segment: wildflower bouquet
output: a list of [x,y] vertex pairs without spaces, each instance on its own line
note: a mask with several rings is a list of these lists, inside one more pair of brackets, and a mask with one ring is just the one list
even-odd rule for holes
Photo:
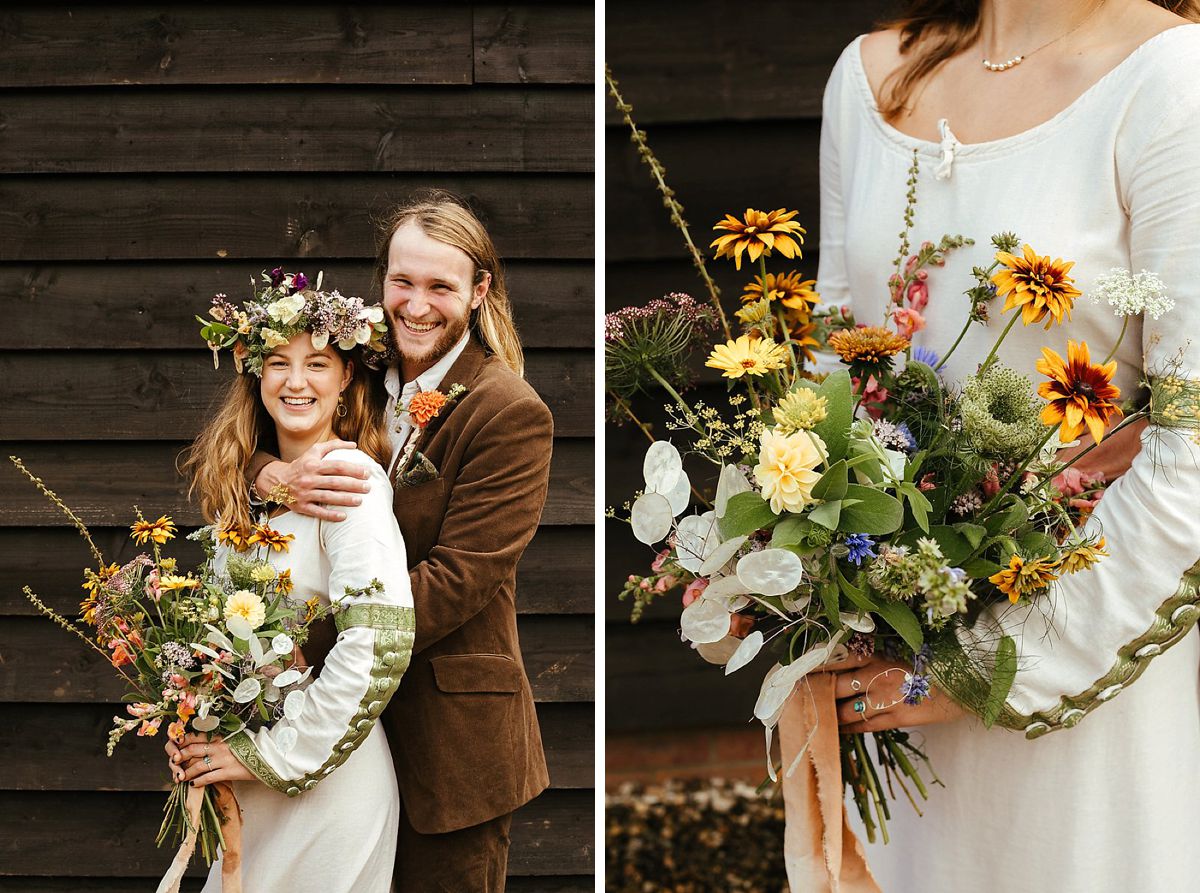
[[[106,747],[110,757],[123,735],[156,736],[165,724],[167,738],[178,742],[187,732],[231,734],[283,720],[290,724],[279,739],[284,749],[298,735],[293,727],[305,711],[305,685],[312,670],[296,663],[311,624],[331,611],[316,600],[297,602],[288,598],[293,588],[289,570],[278,571],[269,558],[287,551],[292,536],[271,529],[265,518],[248,531],[204,527],[187,537],[200,543],[207,556],[201,567],[186,573],[161,550],[178,532],[168,515],[149,521],[140,515],[130,531],[133,542],[150,550],[121,565],[105,562],[82,521],[14,456],[9,459],[72,520],[90,547],[98,567],[85,570],[81,619],[86,631],[45,605],[28,586],[23,592],[39,611],[98,651],[125,680],[128,716],[116,716]],[[195,839],[209,864],[226,842],[221,825],[237,812],[236,801],[225,800],[211,787],[204,787],[198,818],[188,803],[188,785],[180,782],[169,795],[157,842]]]
[[[744,331],[734,338],[713,288],[712,311],[729,336],[711,350],[705,365],[720,371],[730,390],[722,407],[684,399],[653,350],[640,351],[641,382],[659,384],[671,398],[665,412],[676,443],[656,438],[615,392],[610,410],[638,423],[651,442],[644,464],[645,488],[627,508],[635,538],[661,549],[648,575],[631,575],[621,596],[634,599],[636,616],[651,599],[682,585],[681,635],[706,660],[735,673],[765,650],[775,659],[764,678],[754,712],[770,738],[795,687],[806,675],[846,654],[880,654],[911,665],[898,689],[901,700],[919,704],[936,685],[991,725],[999,718],[1018,670],[1015,640],[992,635],[976,622],[988,607],[1047,599],[1055,579],[1087,569],[1107,555],[1103,533],[1084,522],[1105,484],[1072,467],[1109,434],[1150,414],[1121,404],[1112,351],[1098,363],[1085,342],[1068,341],[1062,352],[1043,347],[1038,385],[998,360],[998,349],[1015,325],[1064,325],[1078,297],[1069,261],[1042,255],[1007,232],[995,237],[993,263],[973,271],[965,328],[942,356],[912,345],[911,337],[924,326],[928,270],[972,240],[953,235],[911,251],[906,233],[889,282],[889,326],[857,326],[848,308],[825,309],[797,271],[769,274],[766,262],[776,254],[799,260],[804,233],[791,210],[747,211],[716,223],[715,256],[758,263],[737,315]],[[926,792],[926,757],[904,731],[874,732],[874,758],[862,733],[841,737],[841,769],[871,840],[879,828],[887,841],[888,795],[897,783],[914,806]],[[1095,296],[1126,321],[1143,311],[1156,317],[1173,306],[1152,274],[1116,270],[1098,280]],[[953,387],[938,374],[972,325],[986,324],[1000,298],[1009,318],[975,373]],[[716,493],[706,500],[684,466],[684,454],[712,467]],[[1093,444],[1067,457],[1059,451],[1087,433]],[[816,351],[837,355],[831,371],[816,371]],[[895,706],[872,703],[865,689],[854,711]],[[911,223],[916,179],[914,159],[906,221]],[[670,366],[687,366],[686,348],[671,353]],[[675,336],[675,343],[691,344],[695,327]],[[644,135],[629,122],[645,159]],[[627,347],[606,342],[606,357]]]

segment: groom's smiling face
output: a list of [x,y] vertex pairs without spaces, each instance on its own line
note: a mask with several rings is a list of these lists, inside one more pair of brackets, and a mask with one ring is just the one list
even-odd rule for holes
[[389,244],[387,273],[384,280],[383,303],[401,359],[401,371],[405,381],[410,381],[433,365],[458,343],[467,328],[471,312],[482,303],[490,285],[490,274],[483,273],[476,282],[476,272],[470,257],[461,249],[429,237],[416,222],[407,222],[394,233]]

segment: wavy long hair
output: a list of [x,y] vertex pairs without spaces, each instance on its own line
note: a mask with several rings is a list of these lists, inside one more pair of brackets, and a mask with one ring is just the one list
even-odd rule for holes
[[445,190],[428,190],[416,194],[407,201],[391,210],[380,222],[376,266],[376,284],[382,294],[387,270],[390,241],[397,229],[410,222],[416,223],[427,236],[461,250],[467,254],[475,268],[473,285],[478,285],[487,273],[491,275],[490,285],[481,305],[471,312],[470,329],[488,351],[497,356],[516,374],[523,375],[524,360],[520,342],[513,320],[512,310],[504,278],[503,268],[491,238],[483,224],[463,198]]
[[[262,402],[259,378],[248,372],[236,376],[219,395],[216,408],[195,441],[182,457],[181,470],[191,478],[189,496],[196,501],[206,522],[213,523],[219,518],[222,526],[248,530],[251,523],[244,473],[256,451],[260,449],[277,453],[278,445],[274,423]],[[386,468],[390,458],[391,446],[384,417],[385,393],[380,375],[367,369],[361,361],[361,348],[347,353],[336,351],[343,360],[354,362],[354,374],[342,394],[347,411],[344,417],[333,416],[333,431],[338,438],[357,442],[359,448]]]
[[[900,30],[900,54],[908,58],[886,78],[880,90],[880,112],[885,120],[892,121],[903,112],[917,87],[946,61],[971,46],[980,36],[980,0],[909,0],[902,14],[892,19],[878,23],[880,28]],[[1200,0],[1152,0],[1155,4],[1194,22],[1200,22]]]

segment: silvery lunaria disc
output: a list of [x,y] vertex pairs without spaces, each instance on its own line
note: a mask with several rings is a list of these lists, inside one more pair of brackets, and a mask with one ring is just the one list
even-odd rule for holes
[[737,564],[737,576],[751,591],[770,596],[783,595],[795,589],[803,579],[803,565],[800,558],[788,549],[769,548],[756,552],[752,552],[742,557]]
[[697,644],[712,643],[719,641],[729,633],[731,621],[729,612],[720,602],[706,599],[702,596],[684,608],[680,615],[681,631],[687,639]]
[[702,564],[720,544],[721,540],[715,516],[711,511],[700,515],[689,515],[679,520],[676,529],[676,550],[678,563],[685,569],[693,573],[698,573]]
[[642,543],[653,545],[662,541],[670,532],[674,517],[671,505],[666,496],[648,491],[638,498],[631,507],[630,521],[634,536]]
[[645,457],[643,469],[647,489],[660,493],[669,492],[674,488],[682,471],[682,458],[674,445],[666,441],[654,441],[648,450]]

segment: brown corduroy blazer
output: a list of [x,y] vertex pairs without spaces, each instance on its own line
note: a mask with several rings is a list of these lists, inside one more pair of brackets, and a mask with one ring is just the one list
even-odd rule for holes
[[414,598],[417,629],[412,661],[383,717],[409,822],[420,833],[442,833],[468,827],[513,811],[547,788],[549,781],[534,703],[518,643],[515,583],[517,562],[537,529],[547,493],[553,433],[552,414],[530,386],[472,338],[438,388],[445,394],[457,383],[468,391],[419,433],[416,448],[437,468],[437,478],[405,487],[403,467],[393,475],[395,514],[405,541]]

